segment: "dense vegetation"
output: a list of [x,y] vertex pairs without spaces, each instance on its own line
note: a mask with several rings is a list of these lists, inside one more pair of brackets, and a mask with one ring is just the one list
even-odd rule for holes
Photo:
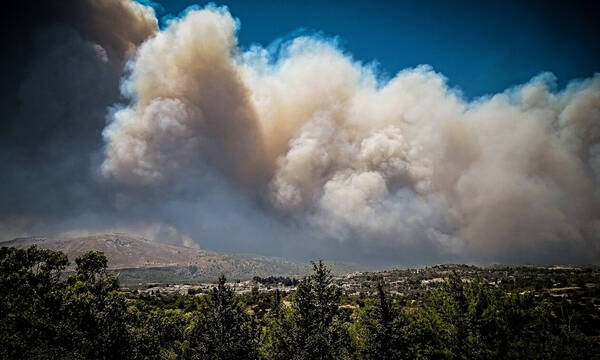
[[400,295],[390,296],[382,278],[377,278],[375,294],[350,298],[333,282],[329,269],[321,262],[315,263],[313,273],[299,281],[295,291],[287,294],[277,290],[236,295],[222,276],[209,294],[198,296],[186,295],[153,296],[121,292],[115,275],[106,272],[107,260],[101,252],[89,252],[77,258],[75,272],[64,273],[69,261],[63,253],[34,247],[26,249],[0,248],[0,359],[352,359],[600,359],[599,328],[588,320],[598,314],[584,314],[567,298],[542,297],[529,293],[510,292],[479,279],[465,281],[454,272],[429,295],[417,301]]

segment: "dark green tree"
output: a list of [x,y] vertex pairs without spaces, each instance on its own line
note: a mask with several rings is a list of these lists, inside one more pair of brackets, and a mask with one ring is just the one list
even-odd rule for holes
[[186,341],[184,345],[184,357],[188,359],[213,359],[217,360],[236,359],[255,359],[258,355],[258,336],[253,321],[240,302],[235,296],[233,291],[226,283],[225,277],[221,274],[216,286],[207,297],[206,302],[200,311],[195,314],[191,327],[185,335]]
[[125,297],[118,291],[119,287],[118,280],[115,275],[106,273],[107,260],[103,253],[96,251],[90,251],[76,258],[76,273],[68,277],[67,284],[63,297],[62,312],[64,317],[62,338],[65,342],[65,346],[72,351],[72,357],[88,359],[111,359],[128,356],[131,348],[130,335],[127,325],[129,318]]
[[400,312],[396,311],[390,299],[385,291],[385,283],[382,278],[378,278],[376,283],[377,289],[377,299],[374,306],[368,307],[366,312],[367,316],[365,323],[366,333],[364,334],[365,338],[365,346],[361,354],[364,359],[379,359],[383,360],[392,359],[400,359],[406,357],[406,347],[401,329],[404,324],[404,318]]
[[61,308],[64,285],[60,280],[61,271],[69,264],[67,258],[63,253],[32,246],[26,249],[20,249],[5,247],[0,248],[0,359],[16,359],[20,358],[39,359],[58,357],[63,351],[56,339],[60,337],[61,329]]
[[291,313],[290,309],[286,308],[282,300],[280,290],[275,290],[273,302],[269,313],[265,316],[264,323],[260,339],[260,357],[265,359],[274,360],[280,360],[289,359],[292,353],[292,340],[290,337],[292,324],[290,319]]
[[343,326],[339,310],[341,294],[341,289],[332,282],[331,272],[322,261],[313,264],[313,273],[299,282],[292,304],[293,310],[291,317],[292,325],[287,327],[288,331],[287,337],[291,339],[291,349],[290,359],[339,359],[347,356],[350,339],[346,330]]

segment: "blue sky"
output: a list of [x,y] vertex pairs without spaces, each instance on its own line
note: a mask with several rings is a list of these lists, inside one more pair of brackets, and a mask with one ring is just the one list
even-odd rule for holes
[[[600,70],[600,13],[597,6],[575,2],[562,3],[549,1],[514,2],[502,1],[339,1],[259,1],[233,0],[228,2],[217,1],[216,5],[227,5],[232,15],[241,20],[240,45],[244,48],[256,43],[266,46],[279,38],[299,33],[318,33],[327,37],[337,37],[341,46],[357,60],[364,62],[376,62],[382,73],[391,77],[400,70],[422,64],[429,64],[447,77],[450,85],[459,87],[468,98],[499,92],[513,85],[523,83],[541,72],[549,71],[557,75],[559,88],[572,79],[587,77]],[[157,15],[162,18],[178,14],[192,4],[203,6],[207,3],[190,0],[165,0],[154,3]]]

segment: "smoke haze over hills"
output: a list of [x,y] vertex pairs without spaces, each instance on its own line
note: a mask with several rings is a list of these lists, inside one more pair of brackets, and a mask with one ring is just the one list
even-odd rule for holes
[[2,125],[0,228],[4,237],[38,234],[89,234],[106,231],[127,231],[172,244],[199,244],[202,248],[307,258],[320,256],[374,264],[409,264],[444,261],[505,262],[596,262],[600,255],[600,75],[570,82],[565,89],[557,89],[552,73],[543,73],[503,92],[470,100],[448,85],[445,77],[427,65],[406,69],[390,78],[382,76],[374,65],[361,63],[339,47],[336,41],[315,35],[294,37],[270,47],[239,48],[236,38],[241,24],[223,7],[192,8],[160,29],[152,8],[129,0],[87,1],[53,4],[30,2],[17,12],[30,14],[26,23],[3,23],[20,29],[3,47],[18,45],[19,53],[5,64],[8,80],[2,84],[2,106],[7,120]]

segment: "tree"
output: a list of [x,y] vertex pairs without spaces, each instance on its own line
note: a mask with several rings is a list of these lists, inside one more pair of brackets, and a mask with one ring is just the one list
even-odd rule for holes
[[364,322],[365,330],[364,338],[365,344],[361,355],[366,359],[379,359],[383,360],[392,359],[399,359],[404,357],[406,348],[402,337],[401,328],[404,323],[401,314],[394,309],[391,301],[385,291],[385,283],[382,278],[378,278],[376,283],[377,289],[377,299],[375,306],[371,306],[366,309],[367,318]]
[[276,290],[274,296],[273,303],[267,316],[265,316],[264,325],[261,335],[260,342],[260,354],[261,358],[272,360],[279,360],[290,359],[293,353],[292,346],[292,340],[290,336],[292,333],[291,310],[284,306],[280,291]]
[[313,264],[313,273],[299,282],[293,301],[293,311],[290,319],[292,323],[288,328],[288,336],[291,340],[291,352],[290,357],[294,359],[339,359],[346,355],[350,340],[347,332],[342,323],[339,312],[341,289],[332,283],[332,276],[330,270],[320,261]]
[[77,267],[76,272],[63,281],[60,274],[68,264],[66,256],[61,252],[41,249],[34,246],[27,249],[0,248],[0,317],[0,358],[57,359],[101,359],[129,357],[130,338],[127,326],[128,316],[125,300],[119,291],[116,276],[106,274],[106,259],[101,252],[89,252],[76,259]]
[[108,263],[106,256],[100,251],[96,251],[92,250],[85,253],[76,258],[75,262],[77,266],[76,270],[77,272],[77,279],[84,281],[91,281],[95,280],[97,276],[102,276],[106,275],[106,270]]
[[19,249],[4,247],[0,248],[0,358],[22,358],[37,359],[50,358],[61,353],[61,349],[54,340],[59,336],[62,294],[64,287],[60,280],[61,271],[68,265],[67,257],[61,252],[31,246],[26,249]]
[[64,316],[63,339],[65,339],[65,346],[71,350],[74,358],[99,359],[111,359],[126,356],[131,348],[129,332],[127,326],[129,316],[125,298],[118,290],[119,286],[116,275],[106,273],[107,260],[102,252],[90,251],[76,258],[77,269],[75,274],[68,277],[63,297],[62,312]]
[[220,360],[233,359],[257,359],[257,341],[258,335],[252,320],[244,308],[234,295],[233,291],[226,283],[226,279],[222,274],[217,281],[217,285],[207,297],[205,306],[195,314],[191,327],[185,335],[186,341],[184,345],[184,357],[190,359],[216,359]]

